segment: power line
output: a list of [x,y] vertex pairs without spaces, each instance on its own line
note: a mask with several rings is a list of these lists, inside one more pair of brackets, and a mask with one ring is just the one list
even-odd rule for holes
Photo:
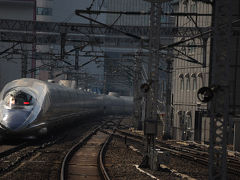
[[21,43],[18,42],[14,44],[10,47],[6,49],[1,52],[0,51],[0,55],[1,55],[7,52],[15,47],[19,44]]
[[[176,46],[189,41],[192,40],[196,39],[197,38],[201,37],[205,35],[207,35],[213,32],[213,30],[209,29],[211,30],[208,30],[204,32],[191,37],[184,40],[179,41],[171,44],[160,47],[159,50],[162,50]],[[238,20],[233,21],[232,24],[236,24],[236,23],[240,22],[240,19],[236,19]],[[227,25],[222,25],[220,28],[220,29],[225,27]]]
[[142,38],[136,35],[129,33],[123,31],[115,28],[103,23],[93,19],[85,16],[77,12],[77,10],[75,11],[76,15],[77,15],[81,17],[89,20],[96,23],[108,28],[112,29],[121,33],[127,36],[137,39],[141,40]]

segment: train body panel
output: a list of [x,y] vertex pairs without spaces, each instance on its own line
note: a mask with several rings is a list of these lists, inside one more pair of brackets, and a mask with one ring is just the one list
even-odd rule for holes
[[9,83],[2,89],[0,96],[0,134],[9,134],[18,135],[26,134],[30,135],[35,133],[38,134],[42,134],[47,133],[48,129],[55,126],[66,123],[72,118],[76,117],[80,118],[86,117],[89,115],[100,115],[104,113],[111,114],[122,114],[131,113],[133,103],[131,99],[126,99],[103,95],[99,95],[87,92],[81,90],[77,90],[58,85],[59,84],[44,82],[39,80],[27,78],[16,80]]

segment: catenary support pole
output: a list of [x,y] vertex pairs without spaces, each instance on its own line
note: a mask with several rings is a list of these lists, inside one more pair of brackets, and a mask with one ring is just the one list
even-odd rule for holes
[[211,71],[212,73],[210,81],[210,87],[213,87],[215,94],[213,99],[210,104],[211,113],[210,128],[209,168],[209,179],[213,180],[217,179],[221,179],[223,180],[227,179],[227,129],[229,121],[229,95],[230,83],[229,85],[230,77],[230,64],[232,52],[231,46],[232,42],[231,40],[232,36],[232,6],[234,2],[233,0],[215,0],[213,4],[213,35],[211,61]]

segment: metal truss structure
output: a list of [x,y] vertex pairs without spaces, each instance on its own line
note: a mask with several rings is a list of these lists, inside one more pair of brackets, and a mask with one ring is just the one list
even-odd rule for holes
[[150,17],[150,21],[149,44],[149,48],[150,54],[148,62],[148,80],[147,84],[149,88],[146,92],[146,114],[144,126],[144,133],[146,136],[147,142],[147,149],[148,165],[151,169],[155,170],[157,169],[156,164],[155,162],[154,164],[155,154],[155,138],[157,134],[157,127],[158,119],[157,115],[158,103],[159,79],[159,72],[160,56],[158,52],[158,50],[160,47],[160,42],[161,32],[160,34],[161,26],[161,15],[162,11],[161,4],[163,3],[157,2],[151,2]]
[[[86,43],[87,42],[89,42],[89,45],[95,46],[100,45],[103,47],[108,47],[129,48],[139,48],[139,40],[131,38],[114,36],[110,37],[98,36],[99,37],[80,35],[66,35],[66,40],[65,45],[68,46],[80,46]],[[31,44],[35,41],[37,45],[60,45],[61,43],[61,35],[59,34],[44,34],[40,33],[32,34],[34,33],[6,32],[0,32],[0,41],[5,42],[17,42],[25,44]]]
[[[36,21],[12,20],[8,19],[0,19],[0,41],[5,42],[13,42],[26,44],[43,45],[57,45],[61,46],[61,54],[63,55],[63,50],[64,46],[81,46],[87,43],[92,46],[110,47],[123,48],[138,48],[141,40],[143,47],[147,47],[150,40],[146,37],[149,35],[149,31],[148,27],[144,26],[117,26],[115,25],[110,28],[101,25],[93,24],[65,23],[48,22]],[[199,33],[199,29],[192,27],[164,27],[159,29],[159,33],[164,37],[185,37],[194,36]],[[202,32],[208,31],[209,28],[203,28]]]
[[215,0],[213,10],[213,36],[212,47],[211,51],[212,55],[211,61],[212,65],[212,77],[210,86],[214,87],[216,95],[210,105],[211,107],[210,137],[209,172],[209,179],[213,180],[216,179],[227,179],[227,129],[229,122],[229,100],[230,92],[229,94],[230,84],[230,64],[232,52],[232,8],[234,1],[232,0],[227,1],[223,0]]
[[147,94],[147,105],[146,116],[146,120],[155,121],[157,120],[157,103],[159,84],[159,71],[158,67],[159,67],[160,56],[157,50],[160,48],[160,39],[161,19],[161,3],[151,3],[150,27],[150,34],[149,32],[150,38],[149,45],[150,55],[148,63],[148,79],[150,87],[150,88]]
[[[123,26],[115,25],[110,28],[104,27],[100,25],[92,24],[93,25],[88,24],[70,23],[45,22],[39,21],[32,21],[16,20],[4,19],[0,19],[0,32],[9,31],[14,31],[26,33],[38,32],[45,33],[62,33],[75,34],[98,35],[103,35],[107,34],[108,36],[121,35],[121,33],[116,30],[122,31],[126,33],[141,37],[148,36],[149,32],[148,27],[144,26]],[[162,27],[159,31],[160,34],[165,37],[186,37],[193,36],[199,34],[199,30],[194,27]],[[202,33],[208,30],[210,28],[206,27],[201,29]]]
[[134,96],[134,110],[135,126],[137,129],[142,130],[143,126],[141,119],[142,113],[142,109],[141,104],[142,98],[140,89],[142,82],[142,62],[142,55],[143,53],[141,49],[135,54],[135,63],[136,61],[134,68],[134,79],[133,84],[134,90],[133,88]]

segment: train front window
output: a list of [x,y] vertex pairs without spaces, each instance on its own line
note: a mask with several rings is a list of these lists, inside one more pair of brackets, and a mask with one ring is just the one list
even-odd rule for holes
[[33,97],[27,93],[26,92],[13,90],[6,94],[6,95],[4,99],[5,104],[10,108],[19,107],[21,107],[28,106],[33,104]]

